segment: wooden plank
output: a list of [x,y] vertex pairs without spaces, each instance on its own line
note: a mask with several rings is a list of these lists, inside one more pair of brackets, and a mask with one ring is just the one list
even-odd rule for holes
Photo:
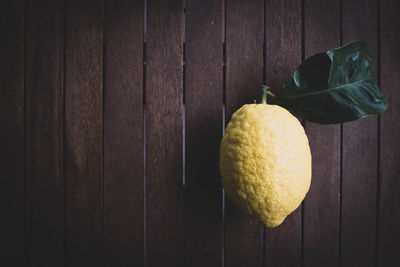
[[220,185],[218,167],[218,149],[222,134],[223,75],[223,1],[205,0],[186,1],[186,51],[185,92],[186,125],[185,129],[186,137],[186,151],[185,204],[185,266],[221,266],[222,262],[222,189]]
[[400,101],[398,97],[398,86],[400,83],[400,78],[398,74],[400,70],[400,53],[398,49],[400,28],[398,11],[400,10],[400,2],[393,0],[382,0],[380,3],[380,29],[380,38],[379,42],[380,52],[380,81],[382,90],[385,97],[388,102],[388,110],[381,116],[380,131],[380,162],[379,183],[380,181],[379,202],[378,237],[378,266],[400,266],[400,231],[399,227],[400,221],[400,211],[398,206],[400,202],[400,182],[399,178],[400,168],[399,162],[400,154],[400,124],[398,123],[400,118]]
[[[309,139],[313,161],[312,173],[313,173],[310,190],[304,202],[304,245],[303,249],[304,253],[304,266],[338,266],[339,260],[340,196],[340,125],[322,125],[306,122],[305,127]],[[339,0],[322,1],[314,0],[309,0],[304,2],[305,52],[305,57],[339,46],[340,38],[340,29]]]
[[181,266],[183,262],[183,205],[182,200],[183,192],[182,187],[183,157],[183,111],[183,89],[183,2],[179,0],[160,1],[148,0],[147,7],[146,92],[145,144],[146,154],[146,178],[147,266]]
[[143,41],[144,1],[126,1],[109,1],[106,6],[105,61],[104,108],[104,178],[107,266],[144,266],[144,219],[143,200],[144,196],[143,185],[143,99]]
[[0,35],[6,37],[0,44],[0,49],[3,53],[0,63],[0,153],[0,163],[1,177],[0,195],[4,201],[0,201],[0,209],[2,212],[2,218],[0,221],[0,266],[23,266],[25,262],[25,206],[24,202],[25,198],[24,193],[24,39],[25,1],[10,1],[8,2],[2,2],[0,10],[3,10],[0,21]]
[[102,43],[103,21],[103,1],[99,0],[90,1],[68,1],[67,8],[66,42],[65,101],[65,147],[66,211],[66,247],[69,266],[87,266],[91,265],[104,266],[104,238],[102,160]]
[[64,2],[44,0],[33,3],[27,1],[26,80],[26,192],[27,224],[27,252],[30,266],[59,266],[63,264],[65,258],[64,251],[64,188],[63,165],[63,99],[64,45]]
[[[253,103],[254,98],[259,102],[262,91],[261,87],[263,79],[263,1],[259,0],[244,1],[238,0],[226,0],[226,121],[228,123],[233,113],[244,104]],[[262,266],[263,242],[262,225],[252,218],[242,213],[227,200],[225,211],[225,267],[238,266]]]
[[[301,1],[286,0],[282,1],[276,0],[267,0],[265,8],[265,18],[266,22],[265,26],[266,36],[266,62],[265,66],[266,72],[266,82],[273,90],[277,91],[293,72],[294,69],[301,63],[302,57],[302,42]],[[266,229],[265,238],[265,266],[301,266],[301,205],[297,210],[287,217],[282,225],[273,229]]]
[[[378,151],[377,132],[377,117],[373,116],[353,122],[343,124],[342,178],[342,210],[341,251],[341,266],[375,266],[376,258],[376,216],[377,168],[377,155]],[[342,36],[343,44],[358,39],[367,41],[370,50],[375,61],[377,57],[377,0],[371,0],[365,1],[359,0],[342,1]]]

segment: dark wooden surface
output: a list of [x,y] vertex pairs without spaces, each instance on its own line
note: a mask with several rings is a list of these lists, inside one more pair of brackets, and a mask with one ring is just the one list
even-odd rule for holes
[[[400,63],[400,35],[399,2],[395,0],[301,0],[250,0],[209,0],[127,1],[92,0],[88,1],[39,0],[35,1],[9,1],[1,4],[0,33],[2,37],[0,68],[0,210],[0,266],[307,266],[400,266],[400,164],[400,104],[398,98]],[[376,77],[390,106],[384,114],[341,125],[325,126],[305,122],[313,157],[313,176],[310,190],[303,204],[278,228],[266,229],[256,221],[237,210],[225,197],[219,181],[218,166],[219,143],[225,127],[234,111],[242,105],[259,99],[263,81],[276,90],[304,58],[356,39],[366,40],[376,63]]]
[[146,107],[145,122],[145,146],[146,152],[145,156],[146,166],[145,174],[146,192],[146,258],[148,266],[181,266],[183,262],[184,229],[183,224],[183,93],[183,48],[184,26],[183,1],[179,0],[158,1],[154,0],[148,0],[147,5],[146,57],[145,102]]
[[64,104],[64,15],[64,1],[57,1],[43,0],[36,3],[27,2],[26,22],[25,43],[25,110],[24,114],[25,126],[25,228],[25,238],[26,262],[31,266],[57,266],[66,261],[65,240],[69,236],[65,236],[65,216],[64,187],[65,183],[64,174],[64,142],[63,137],[64,129],[63,116]]
[[[324,266],[328,267],[333,266],[338,266],[339,262],[340,232],[340,183],[341,163],[340,159],[341,147],[341,125],[322,125],[306,122],[305,127],[309,139],[312,157],[312,172],[313,176],[311,185],[307,197],[304,202],[303,226],[304,230],[303,235],[303,262],[304,266]],[[340,0],[334,0],[323,1],[315,0],[308,0],[304,2],[304,52],[306,58],[312,55],[340,45]]]
[[7,36],[7,41],[0,42],[0,50],[5,51],[0,62],[0,159],[1,180],[0,193],[3,199],[0,202],[0,208],[2,215],[0,222],[0,250],[2,254],[0,257],[0,266],[11,264],[14,266],[23,266],[26,261],[23,256],[26,248],[24,244],[25,240],[25,216],[24,157],[24,86],[25,82],[24,75],[25,57],[24,59],[25,5],[24,1],[15,1],[1,4],[0,33],[3,36]]
[[144,2],[127,0],[125,1],[111,1],[107,3],[105,16],[104,79],[103,133],[104,165],[104,208],[106,253],[108,266],[135,265],[139,266],[144,264],[144,164],[143,83],[143,72]]
[[184,205],[185,209],[184,218],[184,266],[221,266],[222,260],[223,239],[222,190],[218,177],[218,159],[219,143],[222,137],[223,121],[223,92],[222,88],[223,82],[223,44],[224,32],[223,1],[208,0],[204,1],[186,1],[185,32],[185,81],[184,85],[185,95],[185,158]]
[[102,149],[102,122],[103,38],[103,1],[95,0],[88,1],[68,1],[66,7],[66,30],[65,35],[66,39],[65,56],[65,142],[65,207],[66,259],[67,264],[71,266],[85,266],[92,265],[101,266],[105,261],[104,246],[104,215]]
[[[341,245],[340,250],[342,267],[358,266],[376,266],[376,236],[377,200],[378,136],[378,116],[364,118],[356,122],[343,124],[342,133],[342,184],[341,193],[342,197],[341,206]],[[347,43],[354,39],[367,40],[374,62],[377,62],[377,28],[378,22],[377,1],[342,1],[342,43]],[[352,16],[354,10],[358,10],[359,16]]]
[[400,77],[397,72],[400,68],[400,54],[399,50],[394,48],[400,41],[400,29],[399,16],[397,11],[400,10],[400,3],[397,1],[382,0],[379,4],[379,38],[378,43],[379,49],[380,83],[384,94],[389,104],[387,112],[380,117],[379,138],[379,165],[378,204],[377,237],[377,264],[380,266],[393,266],[400,265],[400,228],[398,227],[400,219],[400,210],[398,206],[400,202],[400,177],[399,179],[400,167],[399,161],[400,155],[400,125],[399,121],[400,115],[400,101],[398,97],[398,86],[400,82]]

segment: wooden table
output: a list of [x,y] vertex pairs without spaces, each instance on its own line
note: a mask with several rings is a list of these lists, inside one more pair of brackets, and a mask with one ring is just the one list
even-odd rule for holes
[[[0,119],[0,266],[322,266],[400,266],[400,100],[399,95],[400,73],[400,1],[392,0],[250,0],[152,0],[142,1],[14,0],[1,2]],[[226,124],[234,111],[242,105],[259,99],[263,82],[278,90],[280,85],[305,58],[356,39],[367,40],[377,67],[376,77],[390,106],[384,114],[341,125],[326,126],[305,122],[313,157],[313,175],[311,188],[303,204],[278,228],[266,229],[253,219],[241,213],[226,200],[218,176],[218,147]]]

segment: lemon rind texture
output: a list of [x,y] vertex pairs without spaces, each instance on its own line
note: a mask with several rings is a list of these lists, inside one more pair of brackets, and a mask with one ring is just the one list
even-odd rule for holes
[[299,121],[285,109],[277,105],[257,104],[249,104],[242,107],[234,113],[226,129],[220,148],[220,166],[221,182],[229,199],[241,210],[253,216],[268,227],[275,227],[281,224],[288,214],[294,211],[301,203],[309,189],[311,180],[311,154],[307,137],[303,128]]

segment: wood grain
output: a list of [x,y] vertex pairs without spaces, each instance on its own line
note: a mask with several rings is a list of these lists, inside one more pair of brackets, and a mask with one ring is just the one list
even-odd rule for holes
[[[301,1],[286,0],[282,1],[276,0],[267,0],[265,3],[265,18],[266,22],[265,26],[266,36],[266,62],[265,66],[266,72],[266,82],[275,92],[279,90],[284,82],[292,75],[294,69],[301,63],[302,57],[302,40]],[[266,229],[265,236],[265,266],[301,266],[301,205],[297,210],[286,218],[283,224],[276,228],[272,229]]]
[[65,163],[66,199],[66,247],[68,259],[67,266],[104,266],[105,262],[104,251],[103,195],[102,164],[102,67],[103,1],[97,0],[89,1],[68,1],[67,6],[66,36],[65,105]]
[[388,103],[388,108],[386,112],[382,114],[380,124],[380,162],[379,183],[380,181],[379,202],[378,237],[378,266],[400,266],[400,230],[399,226],[400,218],[400,211],[398,206],[400,202],[400,181],[399,177],[400,169],[399,161],[400,155],[400,124],[398,123],[400,118],[400,102],[398,94],[398,87],[400,83],[400,78],[398,74],[400,70],[400,54],[398,49],[398,45],[400,41],[399,30],[400,32],[399,15],[400,5],[399,1],[389,0],[382,0],[380,3],[380,39],[379,43],[380,51],[380,82],[383,93]]
[[127,1],[108,1],[106,8],[105,63],[104,108],[104,184],[107,266],[144,266],[144,200],[143,131],[143,41],[144,1]]
[[[393,0],[301,0],[221,0],[71,1],[57,0],[15,1],[1,3],[0,31],[2,35],[0,69],[0,211],[0,266],[305,266],[400,266],[400,211],[398,207],[400,200],[399,164],[400,152],[400,105],[397,91],[400,83],[399,18],[400,2]],[[263,79],[276,91],[302,59],[356,39],[366,40],[378,66],[380,86],[388,103],[388,110],[379,117],[373,116],[339,126],[305,123],[313,158],[313,174],[311,187],[303,205],[303,215],[299,208],[277,228],[264,230],[261,224],[239,211],[223,196],[218,175],[218,149],[224,126],[224,103],[227,123],[237,108],[260,98]]]
[[0,209],[2,212],[2,218],[0,221],[0,266],[23,266],[26,260],[25,253],[25,228],[24,161],[24,65],[25,1],[10,1],[1,3],[0,34],[6,38],[0,42],[0,51],[4,51],[0,63],[0,162],[1,178],[0,195],[2,199],[0,202]]
[[147,3],[147,16],[146,83],[146,117],[145,121],[146,177],[147,262],[147,266],[183,266],[183,192],[182,188],[183,176],[183,89],[183,2],[179,0],[160,1],[150,0]]
[[185,266],[222,266],[222,190],[218,170],[218,149],[222,134],[223,74],[223,1],[206,0],[208,1],[192,0],[194,1],[186,1],[186,69],[185,73],[186,149],[185,204]]
[[64,247],[64,188],[63,165],[63,99],[64,45],[64,2],[44,0],[33,3],[27,1],[26,79],[26,171],[27,247],[29,266],[61,266],[65,260]]
[[[342,210],[341,251],[341,266],[375,266],[376,258],[376,206],[378,151],[377,129],[378,123],[377,116],[372,116],[357,121],[343,124],[342,179]],[[354,0],[342,1],[342,36],[343,44],[359,39],[367,42],[375,63],[377,58],[377,1],[373,0],[368,1]]]
[[[253,103],[254,98],[259,101],[262,93],[263,71],[263,1],[259,0],[246,1],[234,0],[228,0],[226,3],[226,122],[228,122],[234,112],[244,104]],[[252,218],[242,213],[227,200],[225,211],[225,267],[240,266],[262,266],[263,243],[262,225]]]
[[[341,141],[340,125],[322,125],[306,122],[305,127],[309,139],[313,161],[311,186],[304,202],[304,260],[304,266],[338,266],[339,262],[340,196],[340,146]],[[340,38],[340,27],[339,4],[338,0],[323,1],[311,0],[304,1],[305,55],[306,58],[320,52],[323,52],[335,47],[339,46]]]

